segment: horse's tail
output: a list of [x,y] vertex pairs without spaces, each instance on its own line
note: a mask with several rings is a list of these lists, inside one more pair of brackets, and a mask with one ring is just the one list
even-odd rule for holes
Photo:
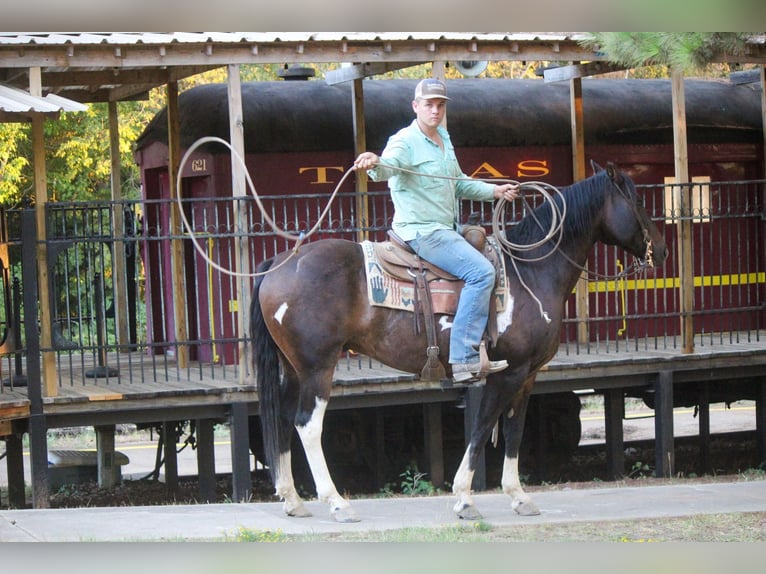
[[[252,343],[252,360],[259,396],[259,409],[265,458],[270,470],[272,480],[276,481],[276,468],[279,460],[281,427],[280,420],[281,403],[280,398],[280,373],[279,356],[276,344],[265,323],[259,299],[260,288],[265,275],[259,275],[255,282],[251,300],[250,317],[250,332]],[[265,273],[273,265],[273,259],[268,259],[259,265],[258,272]]]

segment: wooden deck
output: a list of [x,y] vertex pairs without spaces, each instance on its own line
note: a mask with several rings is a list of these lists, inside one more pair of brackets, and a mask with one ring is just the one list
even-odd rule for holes
[[[137,422],[162,414],[162,418],[201,411],[223,416],[227,405],[242,402],[257,404],[257,392],[251,373],[241,373],[238,366],[192,363],[186,368],[180,369],[173,358],[137,352],[108,355],[105,366],[114,370],[111,376],[87,376],[94,373],[105,374],[106,368],[98,364],[93,354],[61,352],[57,360],[58,383],[56,396],[42,397],[42,408],[50,426],[69,426],[76,422],[83,425],[98,424],[112,417],[115,422]],[[766,376],[766,331],[728,337],[722,344],[700,343],[693,354],[683,354],[679,348],[652,348],[646,343],[636,343],[632,349],[593,344],[579,352],[564,346],[552,361],[539,373],[534,392],[538,394],[591,389],[597,392],[607,389],[647,386],[653,384],[661,372],[673,373],[674,383],[726,380]],[[456,399],[462,391],[443,387],[439,382],[424,382],[414,375],[393,369],[362,356],[341,357],[337,368],[331,408],[350,408],[391,404],[441,402]],[[0,422],[29,417],[30,405],[26,387],[9,386],[6,373],[5,384],[0,390]]]

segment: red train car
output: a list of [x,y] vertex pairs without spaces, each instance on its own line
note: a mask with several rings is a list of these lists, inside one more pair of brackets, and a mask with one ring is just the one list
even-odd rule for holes
[[[730,242],[735,227],[744,245],[762,241],[762,222],[741,219],[733,214],[761,204],[763,191],[757,186],[729,188],[704,183],[756,180],[764,177],[761,94],[751,86],[718,81],[685,80],[689,174],[701,182],[695,189],[695,274],[701,278],[697,300],[700,310],[725,305],[730,292],[720,291],[721,283],[739,290],[736,297],[748,298],[748,291],[757,291],[751,300],[763,301],[764,280],[749,270],[763,270],[763,250],[731,245],[711,259],[712,245]],[[282,228],[296,232],[309,230],[354,157],[351,85],[308,81],[247,83],[242,86],[246,163],[256,189]],[[531,80],[465,79],[447,81],[451,98],[447,122],[464,172],[475,177],[541,181],[560,186],[572,183],[572,169],[569,84]],[[664,185],[674,172],[671,90],[668,80],[616,80],[590,79],[583,81],[585,152],[587,159],[616,162],[640,184],[652,186],[645,190],[645,201],[673,245],[678,220],[672,199]],[[143,176],[146,283],[150,341],[159,343],[173,340],[172,284],[180,278],[168,274],[169,240],[151,241],[153,234],[166,237],[169,223],[169,184],[167,168],[167,119],[164,111],[158,114],[137,141],[135,157]],[[672,257],[668,267],[648,282],[595,282],[590,295],[591,313],[604,319],[591,325],[590,338],[599,340],[616,338],[629,326],[644,336],[678,333],[677,304],[675,263]],[[209,255],[224,268],[233,266],[231,159],[227,147],[210,143],[196,151],[185,165],[181,188],[196,233],[205,238]],[[236,325],[237,302],[232,278],[214,273],[192,249],[186,249],[186,281],[191,339],[211,342],[199,347],[197,360],[235,362],[236,358]],[[415,80],[369,80],[364,82],[367,149],[380,152],[390,135],[412,120],[411,102]],[[226,85],[214,84],[192,88],[179,96],[182,151],[206,135],[230,139]],[[371,183],[368,210],[359,211],[349,178],[321,234],[355,238],[360,228],[379,238],[390,223],[391,208],[382,183]],[[292,246],[270,233],[261,215],[255,209],[248,214],[254,263]],[[622,255],[603,248],[590,261],[602,273],[614,273],[627,263]],[[763,325],[763,311],[745,310],[739,314],[743,326]],[[703,315],[699,328],[705,332],[727,328]],[[573,320],[562,332],[562,340],[574,340],[576,325]]]

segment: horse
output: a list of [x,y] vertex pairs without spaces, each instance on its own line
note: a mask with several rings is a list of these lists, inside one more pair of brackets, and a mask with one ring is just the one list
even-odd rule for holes
[[[318,499],[328,504],[331,516],[338,522],[354,522],[360,519],[348,500],[339,494],[330,474],[321,445],[323,419],[330,397],[335,367],[342,351],[351,349],[399,370],[419,374],[427,344],[425,333],[415,333],[411,311],[373,306],[368,302],[363,253],[359,243],[333,237],[306,243],[296,252],[284,252],[261,263],[253,289],[250,312],[250,333],[265,454],[275,489],[287,515],[299,518],[312,515],[295,489],[292,473],[290,448],[293,428],[297,430],[314,480]],[[661,266],[668,254],[665,240],[644,209],[632,180],[611,163],[604,169],[594,164],[594,175],[568,186],[503,232],[515,245],[532,245],[543,238],[554,214],[551,202],[567,209],[557,246],[552,239],[514,257],[513,266],[505,265],[510,299],[498,320],[499,332],[496,343],[487,350],[490,360],[506,359],[510,367],[487,377],[465,452],[453,481],[454,511],[459,518],[473,520],[482,518],[472,499],[471,486],[476,466],[498,420],[502,418],[506,449],[501,480],[503,492],[510,497],[511,508],[521,515],[537,515],[540,511],[521,486],[518,470],[518,455],[529,396],[539,369],[554,357],[558,349],[565,302],[581,274],[591,248],[597,242],[620,246],[644,263]],[[438,347],[448,350],[449,328],[438,332]],[[448,352],[441,352],[440,360],[449,376]],[[547,310],[548,318],[541,318],[539,303]],[[539,257],[547,247],[549,257]]]

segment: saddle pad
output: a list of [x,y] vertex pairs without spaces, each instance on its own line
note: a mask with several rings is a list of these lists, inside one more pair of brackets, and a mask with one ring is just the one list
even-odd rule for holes
[[[414,312],[415,288],[413,281],[403,281],[395,278],[383,270],[377,258],[373,241],[365,240],[360,243],[364,255],[369,305],[403,310]],[[429,284],[431,292],[433,310],[435,314],[455,315],[458,297],[463,285],[462,281],[433,280]],[[505,307],[507,300],[507,286],[503,269],[496,291],[497,311],[501,312]]]

